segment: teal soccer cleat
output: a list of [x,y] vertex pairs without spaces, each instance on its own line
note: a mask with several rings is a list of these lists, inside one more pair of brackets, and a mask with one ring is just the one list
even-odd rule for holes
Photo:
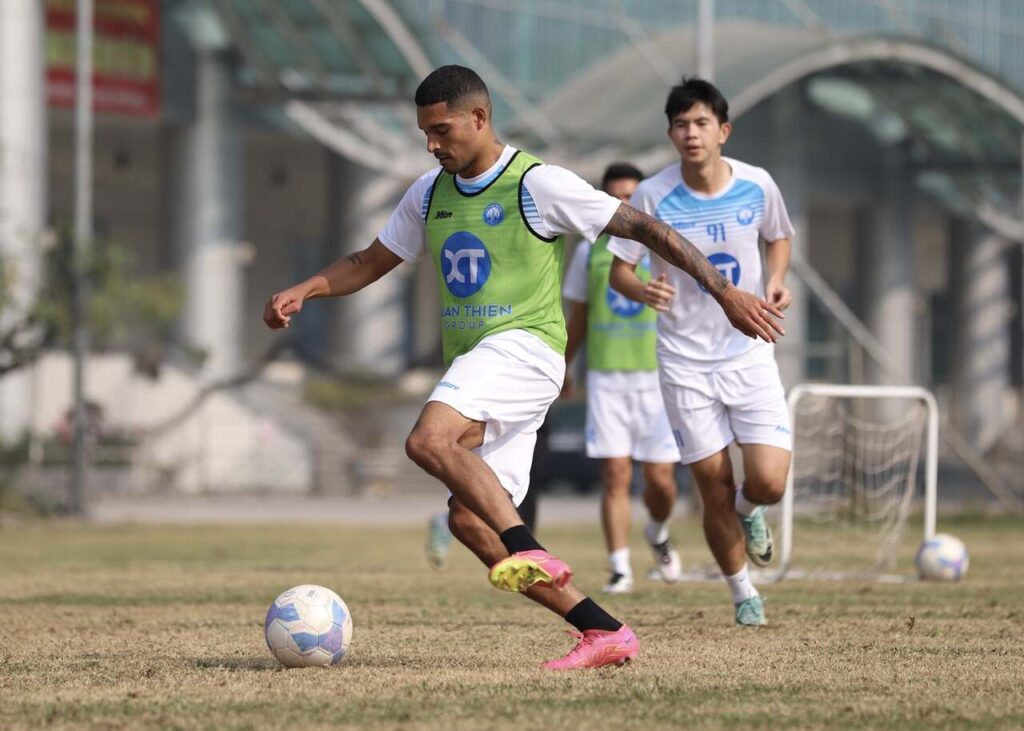
[[749,517],[741,515],[738,516],[745,535],[746,552],[752,563],[759,567],[767,566],[772,559],[773,547],[773,539],[771,530],[765,519],[765,510],[764,506],[759,506]]
[[762,597],[758,595],[747,599],[735,605],[735,615],[736,625],[750,627],[765,626],[767,622],[765,617]]
[[452,539],[452,535],[448,526],[448,513],[439,513],[432,517],[429,526],[429,535],[426,547],[427,559],[434,568],[439,570],[445,568]]

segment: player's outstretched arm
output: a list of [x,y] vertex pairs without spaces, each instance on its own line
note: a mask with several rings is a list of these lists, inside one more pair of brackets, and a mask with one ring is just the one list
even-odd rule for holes
[[668,225],[623,203],[619,207],[605,228],[604,233],[641,242],[667,262],[685,271],[697,280],[717,301],[734,327],[750,337],[760,338],[768,342],[775,342],[784,331],[772,316],[782,318],[782,312],[770,303],[735,287],[722,275],[692,243]]
[[291,317],[301,311],[304,302],[309,299],[324,297],[344,296],[355,292],[382,277],[400,264],[403,260],[376,239],[369,247],[337,260],[312,277],[272,296],[264,307],[263,320],[273,330],[289,327]]

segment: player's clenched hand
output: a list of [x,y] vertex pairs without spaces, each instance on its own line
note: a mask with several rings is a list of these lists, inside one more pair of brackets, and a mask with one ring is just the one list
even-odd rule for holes
[[645,287],[644,292],[644,303],[654,309],[661,312],[667,312],[672,299],[676,293],[675,288],[668,284],[666,274],[662,273],[659,277],[648,282]]
[[792,301],[792,293],[784,284],[770,278],[765,287],[765,295],[766,299],[780,310],[784,310],[788,308]]
[[767,342],[776,342],[779,335],[785,335],[784,331],[773,317],[784,318],[781,309],[767,301],[763,300],[752,294],[731,286],[723,293],[720,303],[726,315],[734,327],[750,337],[763,339]]
[[263,319],[269,328],[273,330],[289,327],[291,317],[301,311],[304,299],[304,293],[297,288],[293,287],[273,295],[265,305]]

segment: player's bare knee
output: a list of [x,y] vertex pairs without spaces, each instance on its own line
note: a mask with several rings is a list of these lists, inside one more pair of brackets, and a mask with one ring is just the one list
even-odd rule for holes
[[405,446],[407,456],[416,464],[430,473],[438,469],[440,457],[448,443],[438,432],[424,427],[416,427],[407,438]]
[[674,495],[677,489],[675,479],[671,472],[666,473],[656,472],[645,476],[645,484],[647,489],[659,494]]
[[629,495],[630,491],[630,480],[628,479],[622,479],[604,480],[603,488],[605,493],[609,495],[616,496]]
[[415,463],[419,464],[425,449],[424,439],[418,430],[414,430],[408,436],[405,443],[406,456]]
[[632,464],[630,460],[610,459],[603,462],[601,467],[602,481],[606,491],[617,493],[624,490],[628,492],[632,478]]
[[698,481],[699,492],[705,513],[710,512],[718,513],[734,511],[735,501],[735,485],[719,479]]
[[780,502],[785,490],[785,478],[749,478],[744,482],[743,489],[744,493],[749,501],[762,505],[772,505]]
[[705,514],[713,514],[718,515],[735,510],[735,502],[734,498],[730,498],[724,491],[719,491],[712,495],[703,497],[703,505]]

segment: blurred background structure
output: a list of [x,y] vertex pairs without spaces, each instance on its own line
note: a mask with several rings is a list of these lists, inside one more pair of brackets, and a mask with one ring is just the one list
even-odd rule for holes
[[[674,159],[662,110],[668,88],[685,74],[709,76],[730,98],[735,129],[726,153],[768,169],[779,183],[797,230],[791,285],[797,295],[777,354],[787,388],[803,381],[920,384],[937,394],[944,419],[943,485],[987,485],[1007,508],[1024,500],[1024,189],[1024,3],[991,0],[522,0],[95,0],[94,261],[90,261],[92,353],[87,372],[91,443],[90,493],[264,490],[325,493],[414,485],[423,480],[401,451],[404,437],[440,364],[437,293],[430,262],[404,266],[356,297],[310,303],[287,334],[270,333],[259,318],[267,296],[371,241],[409,183],[433,164],[415,124],[412,94],[420,79],[438,64],[459,63],[475,68],[489,84],[502,138],[596,181],[607,162],[628,159],[650,174]],[[7,467],[0,479],[58,501],[66,486],[72,392],[67,255],[73,211],[74,0],[3,0],[0,7],[0,433]],[[552,417],[552,459],[564,459],[569,478],[581,470],[579,422],[562,406]]]

